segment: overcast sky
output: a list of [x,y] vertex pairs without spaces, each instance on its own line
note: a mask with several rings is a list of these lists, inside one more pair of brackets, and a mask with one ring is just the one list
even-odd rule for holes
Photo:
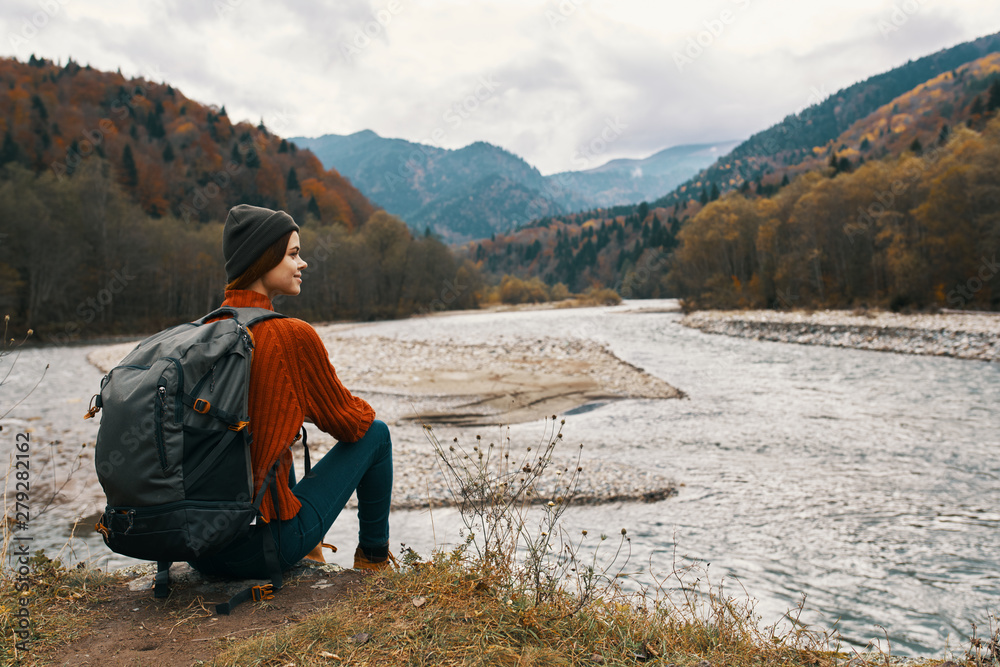
[[989,0],[452,0],[141,0],[129,3],[94,0],[3,0],[0,9],[0,54],[26,60],[32,54],[65,62],[70,56],[82,64],[170,83],[201,103],[225,105],[232,120],[263,120],[282,136],[344,134],[370,129],[382,134],[454,149],[482,139],[517,153],[545,173],[593,167],[615,157],[644,157],[667,146],[745,138],[843,87],[935,51],[1000,30],[1000,2]]

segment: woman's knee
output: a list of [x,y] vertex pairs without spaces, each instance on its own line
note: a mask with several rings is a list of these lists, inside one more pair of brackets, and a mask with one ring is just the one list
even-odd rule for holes
[[379,441],[379,442],[390,441],[390,434],[388,426],[383,421],[376,419],[370,425],[365,435],[366,438],[370,437]]
[[392,457],[392,447],[391,438],[388,426],[382,420],[374,420],[366,433],[365,438],[370,441],[370,446],[377,447],[379,451],[378,458],[387,457]]

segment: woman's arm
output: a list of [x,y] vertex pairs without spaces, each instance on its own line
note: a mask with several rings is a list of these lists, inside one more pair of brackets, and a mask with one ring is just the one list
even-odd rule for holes
[[301,320],[284,320],[293,326],[297,345],[291,369],[296,376],[295,391],[299,393],[306,418],[310,420],[319,428],[341,441],[354,442],[362,438],[375,417],[375,412],[366,401],[351,394],[341,383],[329,358],[329,354],[314,328]]

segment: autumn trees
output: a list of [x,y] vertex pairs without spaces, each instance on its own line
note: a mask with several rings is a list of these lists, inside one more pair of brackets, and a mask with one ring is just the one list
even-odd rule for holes
[[995,119],[980,133],[964,128],[953,131],[947,144],[919,154],[906,153],[895,159],[867,162],[855,171],[826,178],[815,172],[801,176],[771,198],[750,199],[734,192],[705,207],[682,228],[670,275],[671,284],[695,307],[846,307],[864,305],[911,308],[934,307],[1000,309],[1000,268],[994,269],[1000,244],[1000,120]]
[[233,123],[225,110],[198,104],[168,85],[97,71],[70,61],[64,67],[36,58],[27,64],[0,59],[0,310],[44,340],[63,342],[100,335],[145,332],[198,317],[222,302],[224,274],[221,252],[222,224],[231,205],[245,203],[287,210],[302,226],[303,252],[310,265],[302,298],[280,305],[287,313],[320,319],[392,317],[474,305],[480,280],[472,264],[463,265],[434,237],[413,238],[405,223],[377,209],[336,171],[324,169],[316,156],[273,134],[264,123]]
[[[27,63],[0,57],[0,165],[14,162],[37,172],[48,170],[58,177],[70,176],[83,162],[93,157],[109,160],[121,184],[147,214],[204,223],[223,219],[231,205],[242,202],[288,210],[296,219],[306,222],[308,216],[323,224],[342,223],[353,230],[375,211],[370,202],[336,171],[327,171],[309,151],[298,151],[294,144],[273,134],[264,123],[232,122],[225,110],[191,101],[171,86],[84,67],[70,60],[63,67],[39,58]],[[276,112],[268,121],[278,126],[289,123],[283,112]]]
[[[67,342],[104,335],[147,332],[199,317],[221,303],[225,278],[221,248],[222,222],[188,223],[172,216],[152,217],[133,201],[106,160],[86,160],[71,177],[57,178],[48,171],[38,175],[17,164],[0,168],[0,217],[4,222],[0,243],[0,313],[9,315],[24,328],[34,328],[40,340]],[[276,308],[287,314],[316,320],[389,318],[446,309],[475,307],[482,281],[471,262],[462,264],[445,245],[431,235],[414,238],[404,222],[380,210],[354,231],[342,223],[324,224],[314,218],[301,229],[304,257],[310,265],[305,274],[305,288],[298,298],[279,301]]]

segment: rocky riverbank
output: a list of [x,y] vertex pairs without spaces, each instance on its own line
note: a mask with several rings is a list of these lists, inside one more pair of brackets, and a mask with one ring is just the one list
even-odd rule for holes
[[945,356],[995,362],[1000,361],[1000,314],[947,313],[907,315],[878,311],[853,312],[845,311],[785,312],[777,311],[699,311],[685,315],[682,324],[705,332],[760,340],[872,350],[921,355]]

